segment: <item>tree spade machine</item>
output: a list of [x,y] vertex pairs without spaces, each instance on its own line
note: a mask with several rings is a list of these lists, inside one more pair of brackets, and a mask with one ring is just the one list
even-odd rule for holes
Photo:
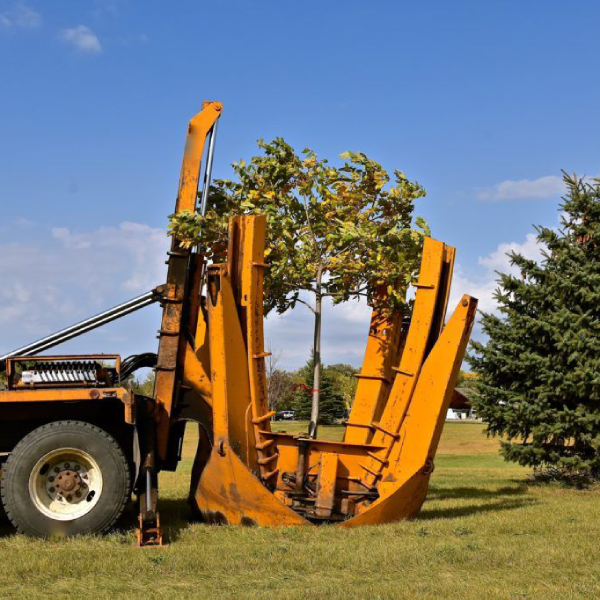
[[[0,393],[0,456],[3,462],[1,492],[5,513],[20,532],[42,537],[105,531],[112,527],[135,492],[140,510],[137,536],[140,546],[163,543],[158,508],[158,473],[177,469],[186,423],[198,423],[200,435],[191,477],[190,502],[205,522],[270,526],[302,526],[327,522],[343,528],[397,521],[416,516],[425,500],[436,451],[476,312],[476,299],[464,295],[446,324],[445,320],[454,260],[454,249],[437,240],[426,238],[410,324],[397,312],[374,309],[356,395],[340,443],[273,431],[267,395],[263,330],[263,284],[266,219],[260,215],[241,215],[231,219],[226,262],[206,265],[202,255],[173,239],[167,257],[167,282],[146,294],[1,357],[0,366],[6,373],[6,389]],[[158,301],[162,306],[158,351],[121,360],[118,355],[61,356],[40,354],[61,343]],[[217,127],[223,109],[219,102],[206,102],[189,123],[175,211],[204,211],[207,206]],[[135,395],[124,381],[140,367],[154,367],[156,374],[153,398]]]

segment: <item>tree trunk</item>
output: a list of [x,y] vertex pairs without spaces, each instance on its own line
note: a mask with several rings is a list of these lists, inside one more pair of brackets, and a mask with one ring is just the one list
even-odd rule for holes
[[319,266],[317,272],[315,285],[314,338],[313,348],[314,360],[312,403],[311,416],[309,426],[309,437],[314,439],[317,435],[319,412],[320,386],[321,374],[321,360],[320,356],[321,346],[321,330],[322,308],[322,283],[323,267]]

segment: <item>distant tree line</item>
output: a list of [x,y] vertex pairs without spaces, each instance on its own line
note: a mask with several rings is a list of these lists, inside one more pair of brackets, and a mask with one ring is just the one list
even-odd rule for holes
[[[311,415],[312,399],[314,388],[314,356],[311,357],[305,365],[297,370],[286,370],[278,368],[276,364],[277,360],[271,362],[267,370],[267,374],[270,408],[277,411],[288,410],[294,410],[297,418],[303,420],[309,419]],[[357,382],[355,375],[358,370],[348,364],[335,364],[321,367],[321,380],[319,385],[320,403],[319,424],[331,424],[344,418],[351,405],[356,390]]]
[[[303,367],[296,370],[287,370],[279,368],[281,353],[273,352],[267,363],[267,381],[270,409],[275,411],[294,410],[298,419],[308,420],[311,416],[314,369],[314,360],[312,356]],[[358,379],[354,376],[359,370],[347,364],[335,364],[322,367],[322,374],[320,386],[320,407],[319,424],[332,424],[344,418],[351,405],[356,390]],[[154,372],[150,371],[138,377],[131,376],[125,384],[137,394],[152,397],[154,385]]]

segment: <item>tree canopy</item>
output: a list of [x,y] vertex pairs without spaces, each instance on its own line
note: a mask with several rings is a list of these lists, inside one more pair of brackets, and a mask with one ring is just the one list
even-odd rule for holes
[[[319,409],[322,300],[329,296],[334,304],[362,296],[370,303],[392,307],[406,304],[406,290],[417,274],[424,236],[430,234],[426,223],[418,217],[413,228],[414,201],[426,194],[421,186],[411,181],[400,171],[394,171],[394,183],[390,185],[390,176],[379,164],[362,153],[347,152],[341,155],[345,162],[337,168],[307,148],[299,155],[280,137],[269,143],[258,141],[262,153],[247,162],[233,163],[235,180],[218,179],[211,189],[206,215],[184,212],[170,217],[170,231],[186,246],[195,246],[211,260],[222,259],[227,246],[228,223],[231,216],[242,213],[267,215],[266,259],[271,268],[265,271],[265,314],[274,309],[280,314],[300,303],[305,304],[314,314],[313,350],[315,358],[313,409],[309,434],[315,436]],[[313,294],[313,304],[301,294]]]
[[206,215],[188,212],[170,216],[170,231],[188,246],[195,245],[210,259],[221,256],[226,249],[227,225],[230,217],[241,213],[266,215],[268,226],[266,253],[271,267],[265,274],[265,312],[275,309],[280,313],[296,305],[302,290],[314,291],[319,266],[327,276],[322,289],[337,303],[363,294],[371,301],[382,300],[376,293],[377,286],[385,285],[388,291],[387,303],[404,304],[405,292],[418,269],[423,237],[430,233],[426,223],[420,218],[416,219],[416,228],[412,227],[414,201],[426,194],[421,186],[411,181],[400,171],[394,171],[394,184],[389,187],[390,177],[381,166],[361,153],[346,152],[340,156],[347,161],[338,169],[307,148],[299,155],[280,137],[269,143],[260,140],[258,144],[262,152],[247,162],[241,161],[232,165],[236,180],[219,179],[212,186]]
[[499,314],[483,314],[481,323],[488,342],[474,342],[469,360],[474,370],[480,373],[477,385],[480,394],[473,400],[478,413],[487,423],[488,433],[504,436],[502,451],[506,458],[524,465],[538,467],[554,467],[569,473],[588,473],[597,476],[600,470],[600,181],[591,183],[565,175],[568,192],[561,206],[561,225],[559,229],[537,227],[539,245],[545,248],[541,264],[516,253],[510,255],[511,263],[518,268],[519,275],[501,274],[496,295]]

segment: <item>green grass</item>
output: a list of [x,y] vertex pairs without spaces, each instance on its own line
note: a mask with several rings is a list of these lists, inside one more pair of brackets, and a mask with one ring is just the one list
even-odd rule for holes
[[[600,595],[600,497],[598,491],[577,491],[554,487],[527,486],[527,469],[504,463],[497,453],[497,442],[484,438],[481,424],[446,423],[429,495],[418,520],[346,531],[327,526],[298,529],[235,528],[189,524],[186,500],[193,445],[192,435],[185,445],[186,458],[179,473],[161,475],[161,515],[170,543],[166,548],[140,550],[133,547],[134,513],[131,509],[121,522],[119,531],[104,537],[45,542],[14,535],[6,525],[0,538],[0,587],[3,597],[64,597],[72,594],[102,598],[120,596],[155,598],[167,597],[246,598],[444,598],[590,598]],[[341,428],[322,429],[323,438],[339,439]],[[280,428],[298,432],[303,424],[284,423]]]

